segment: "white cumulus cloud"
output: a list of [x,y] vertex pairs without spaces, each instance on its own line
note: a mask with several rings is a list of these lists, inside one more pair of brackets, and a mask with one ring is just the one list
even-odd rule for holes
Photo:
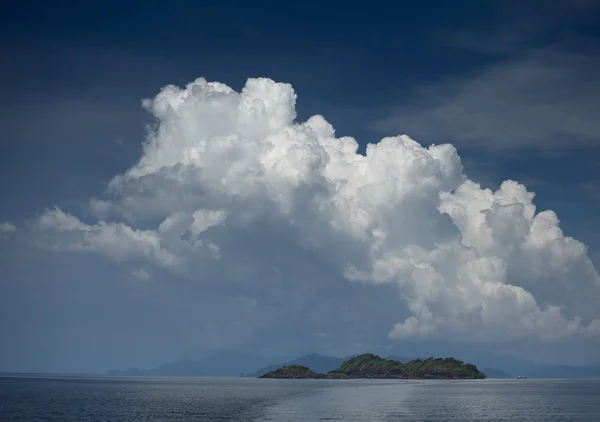
[[[597,337],[600,333],[600,278],[583,244],[563,234],[555,212],[536,210],[533,193],[517,182],[505,181],[496,192],[482,188],[466,176],[455,148],[448,144],[425,147],[407,136],[388,137],[368,146],[365,155],[357,154],[358,144],[352,137],[336,138],[334,129],[320,114],[296,123],[296,94],[290,85],[266,79],[249,79],[241,92],[200,78],[181,89],[171,85],[143,104],[158,120],[136,165],[114,177],[104,198],[90,198],[90,211],[100,220],[89,224],[59,209],[46,210],[34,223],[35,234],[54,249],[98,253],[121,262],[135,260],[185,274],[211,286],[228,286],[258,292],[260,288],[306,289],[327,284],[332,277],[345,277],[347,281],[398,286],[398,323],[387,329],[391,338],[432,337],[479,340],[511,340],[529,338],[556,340],[572,336]],[[314,267],[299,287],[297,262]]]
[[150,230],[142,230],[134,229],[122,223],[107,222],[101,221],[94,225],[85,224],[71,214],[67,214],[56,208],[51,210],[46,210],[37,220],[32,229],[41,235],[40,239],[52,248],[57,250],[78,251],[91,251],[96,252],[118,261],[123,261],[139,259],[148,260],[162,267],[175,267],[179,262],[178,258],[161,246],[161,239],[156,231]]

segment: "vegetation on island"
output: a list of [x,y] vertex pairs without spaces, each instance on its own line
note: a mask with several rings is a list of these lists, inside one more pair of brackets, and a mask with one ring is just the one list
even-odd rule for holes
[[326,378],[325,374],[318,373],[311,371],[308,367],[300,365],[288,365],[269,372],[259,378],[286,378],[291,379],[314,378]]
[[322,356],[315,353],[311,353],[289,361],[273,364],[266,366],[254,371],[246,376],[253,377],[259,377],[264,374],[284,366],[299,365],[307,367],[315,372],[326,373],[338,368],[347,358],[342,358],[327,356]]
[[286,366],[264,374],[259,378],[314,378],[318,379],[325,378],[329,379],[368,378],[391,379],[483,379],[487,377],[475,365],[453,358],[438,358],[418,359],[405,363],[393,360],[384,359],[374,354],[363,354],[343,362],[339,368],[324,374],[311,371],[308,367],[299,365]]

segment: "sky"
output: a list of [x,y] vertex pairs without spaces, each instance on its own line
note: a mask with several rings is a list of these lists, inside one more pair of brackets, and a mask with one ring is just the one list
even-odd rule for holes
[[354,4],[221,2],[217,3],[145,1],[86,3],[72,1],[15,3],[0,18],[1,83],[0,192],[0,371],[101,372],[110,368],[151,367],[170,360],[227,350],[243,350],[267,356],[296,356],[311,352],[340,356],[381,348],[402,352],[430,343],[434,355],[460,346],[544,361],[583,364],[600,361],[600,171],[600,7],[596,1],[490,1],[436,1]]

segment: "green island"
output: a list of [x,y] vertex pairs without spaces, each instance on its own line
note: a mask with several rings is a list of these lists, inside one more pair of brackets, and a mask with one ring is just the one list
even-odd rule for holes
[[478,370],[475,365],[453,358],[438,358],[418,359],[404,363],[393,360],[387,360],[373,354],[363,354],[352,358],[342,363],[338,369],[325,373],[318,373],[311,371],[307,366],[295,365],[285,366],[266,373],[258,378],[303,379],[346,379],[361,378],[384,379],[485,379],[486,375]]

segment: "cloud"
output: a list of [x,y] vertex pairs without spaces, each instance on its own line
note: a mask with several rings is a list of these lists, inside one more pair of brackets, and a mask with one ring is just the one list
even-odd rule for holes
[[0,233],[7,234],[13,233],[17,230],[16,226],[12,223],[7,221],[0,223]]
[[0,223],[0,239],[10,239],[11,235],[16,232],[17,228],[13,223],[6,221]]
[[145,270],[141,268],[136,268],[131,271],[131,275],[137,280],[142,281],[148,281],[151,277],[151,275]]
[[600,112],[600,106],[596,99],[600,93],[600,61],[596,56],[580,51],[549,48],[531,50],[526,53],[476,69],[465,75],[452,77],[418,89],[413,98],[394,109],[373,125],[376,129],[385,132],[398,132],[415,134],[423,138],[454,142],[484,149],[547,148],[599,145],[600,122],[595,118]]
[[67,214],[56,208],[45,210],[36,221],[32,229],[41,235],[38,240],[53,249],[60,251],[85,252],[83,251],[95,252],[121,262],[132,260],[145,260],[162,267],[176,267],[179,262],[177,257],[161,247],[161,239],[156,231],[148,230],[138,230],[121,223],[106,222],[102,221],[95,225],[85,224],[71,214]]
[[[332,318],[344,295],[333,288],[345,285],[351,290],[359,283],[378,289],[397,289],[397,324],[383,327],[392,339],[434,337],[479,341],[506,341],[532,337],[547,341],[598,336],[600,280],[583,244],[563,234],[555,212],[535,210],[534,195],[518,182],[506,181],[495,191],[483,189],[466,176],[456,149],[450,144],[423,146],[407,136],[388,137],[367,147],[365,156],[357,153],[358,143],[351,137],[336,138],[334,129],[320,114],[296,123],[296,94],[290,85],[266,79],[249,79],[241,92],[200,78],[182,88],[167,85],[155,98],[142,103],[156,118],[156,127],[149,135],[138,163],[112,179],[103,198],[90,198],[90,211],[100,220],[89,224],[58,208],[45,210],[32,224],[31,233],[39,243],[60,251],[96,253],[120,262],[137,262],[189,278],[222,295],[232,304],[243,303],[245,318],[229,334],[244,340],[287,319],[303,317],[307,332],[333,332],[324,320]],[[228,330],[212,320],[211,339]],[[364,305],[376,315],[382,311],[375,302]]]

